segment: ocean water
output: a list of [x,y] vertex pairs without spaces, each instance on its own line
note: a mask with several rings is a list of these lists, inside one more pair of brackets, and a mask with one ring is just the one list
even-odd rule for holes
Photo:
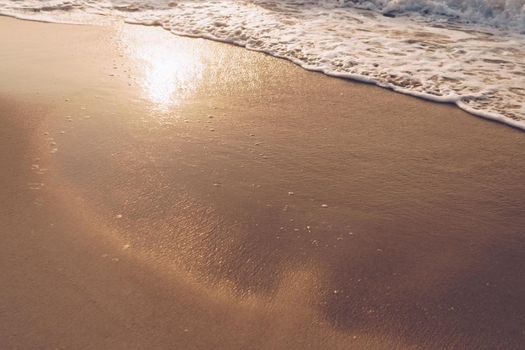
[[525,130],[525,0],[250,0],[190,0],[166,1],[148,0],[126,1],[88,0],[0,0],[0,14],[21,18],[55,22],[96,24],[117,21],[139,24],[160,26],[174,34],[200,37],[232,43],[287,59],[307,69],[324,72],[329,75],[371,83],[403,93],[435,101],[452,103],[473,114],[498,121]]

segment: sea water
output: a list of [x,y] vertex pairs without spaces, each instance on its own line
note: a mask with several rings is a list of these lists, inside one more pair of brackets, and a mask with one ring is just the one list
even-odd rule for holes
[[0,14],[35,20],[71,23],[95,23],[118,21],[139,24],[160,26],[175,34],[206,38],[232,43],[287,59],[307,69],[322,72],[329,75],[375,84],[399,92],[435,101],[452,103],[473,114],[505,123],[525,130],[525,0],[220,0],[201,1],[197,0],[162,1],[152,0],[124,1],[90,0],[0,0]]

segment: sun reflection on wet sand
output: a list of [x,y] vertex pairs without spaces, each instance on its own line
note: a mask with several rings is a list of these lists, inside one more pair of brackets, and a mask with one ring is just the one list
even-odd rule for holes
[[140,27],[128,27],[120,32],[120,37],[129,56],[139,62],[139,74],[136,78],[138,84],[141,88],[143,96],[153,104],[153,110],[162,112],[166,112],[172,107],[179,104],[197,90],[198,84],[202,81],[205,65],[203,61],[203,51],[192,42],[181,40],[173,40],[173,35],[160,29],[156,31],[146,30]]

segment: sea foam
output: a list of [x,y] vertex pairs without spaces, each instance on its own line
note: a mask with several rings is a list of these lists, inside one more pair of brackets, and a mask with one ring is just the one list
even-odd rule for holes
[[240,1],[230,0],[198,1],[141,1],[135,2],[88,0],[16,1],[0,0],[0,13],[21,18],[68,23],[99,23],[103,21],[124,21],[130,23],[160,26],[174,34],[206,38],[232,43],[289,60],[307,69],[322,72],[329,75],[375,84],[402,93],[440,102],[453,103],[472,114],[491,119],[525,130],[525,6],[525,0],[352,0],[299,1],[295,0]]

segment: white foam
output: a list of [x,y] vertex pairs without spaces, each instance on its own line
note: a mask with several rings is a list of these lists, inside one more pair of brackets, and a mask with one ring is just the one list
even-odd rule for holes
[[[73,23],[98,23],[102,17],[106,21],[125,21],[131,23],[160,26],[176,34],[206,38],[232,43],[287,59],[308,69],[339,77],[375,84],[402,93],[440,102],[454,103],[468,112],[525,130],[525,36],[518,33],[525,28],[525,0],[508,0],[501,2],[490,0],[387,0],[355,1],[341,0],[309,1],[290,0],[246,1],[223,0],[205,1],[145,1],[132,3],[91,0],[16,1],[0,0],[0,13],[25,18]],[[381,13],[396,14],[396,18],[386,17]],[[376,11],[361,10],[354,7],[370,8]]]

